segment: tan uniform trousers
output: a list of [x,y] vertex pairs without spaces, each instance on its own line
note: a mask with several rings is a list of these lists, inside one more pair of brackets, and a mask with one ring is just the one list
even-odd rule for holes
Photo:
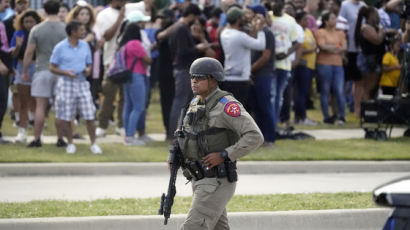
[[201,180],[192,182],[193,194],[192,203],[187,217],[180,230],[225,230],[230,229],[229,227],[226,209],[226,206],[234,194],[237,182],[231,183],[225,178],[205,178]]
[[98,117],[99,125],[100,128],[107,129],[108,127],[108,122],[111,118],[113,114],[114,108],[114,103],[116,99],[117,92],[119,91],[119,100],[117,106],[117,127],[123,127],[122,114],[124,102],[124,98],[123,89],[122,85],[112,83],[110,80],[106,79],[106,75],[102,85],[102,92],[104,96],[101,107]]

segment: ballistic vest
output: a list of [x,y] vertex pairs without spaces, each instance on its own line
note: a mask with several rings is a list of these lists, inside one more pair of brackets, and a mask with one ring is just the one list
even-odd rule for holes
[[222,109],[221,113],[216,113],[223,117],[223,108],[229,101],[225,96],[230,95],[230,93],[217,89],[211,97],[207,99],[205,104],[201,103],[199,97],[194,98],[191,102],[184,119],[182,129],[184,136],[178,138],[179,143],[186,162],[193,161],[197,161],[202,162],[202,158],[209,153],[222,151],[228,147],[234,144],[239,140],[239,136],[231,130],[223,127],[209,127],[210,113],[218,103],[222,104]]

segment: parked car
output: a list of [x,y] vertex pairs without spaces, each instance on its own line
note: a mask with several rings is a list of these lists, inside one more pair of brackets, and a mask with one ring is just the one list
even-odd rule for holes
[[383,230],[410,230],[410,176],[392,181],[378,187],[373,191],[373,199],[376,204],[383,206],[392,207],[394,208],[391,214],[384,225]]

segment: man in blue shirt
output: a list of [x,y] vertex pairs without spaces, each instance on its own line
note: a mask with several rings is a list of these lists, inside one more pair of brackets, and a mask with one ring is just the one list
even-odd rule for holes
[[72,141],[72,133],[70,123],[74,116],[76,111],[79,110],[81,117],[87,121],[87,130],[92,144],[90,149],[93,154],[101,154],[102,151],[95,141],[95,106],[91,95],[89,83],[85,78],[91,74],[92,61],[90,48],[87,43],[80,39],[85,32],[85,27],[80,22],[72,21],[66,25],[67,38],[60,42],[55,46],[50,59],[50,71],[59,76],[56,88],[56,97],[55,102],[56,118],[64,121],[64,128],[66,131],[68,142],[66,152],[73,155],[76,151],[76,148]]

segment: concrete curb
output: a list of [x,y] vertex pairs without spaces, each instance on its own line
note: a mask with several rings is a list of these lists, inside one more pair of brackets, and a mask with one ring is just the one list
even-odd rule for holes
[[[80,175],[149,175],[168,174],[167,163],[4,163],[0,165],[0,176],[4,177],[9,176],[43,176],[52,175],[57,176]],[[238,169],[240,174],[278,174],[301,173],[343,173],[348,172],[352,173],[359,172],[410,172],[410,161],[282,161],[263,161],[259,162],[249,161],[238,162]]]
[[[295,211],[265,212],[229,213],[229,218],[231,229],[236,230],[247,230],[252,229],[259,230],[272,229],[291,230],[296,229],[313,230],[333,230],[346,229],[365,230],[382,229],[384,223],[392,210],[377,208],[379,209],[335,210]],[[186,215],[172,215],[167,226],[163,226],[163,216],[157,216],[119,216],[97,217],[70,217],[48,218],[12,219],[0,219],[0,229],[13,230],[66,230],[70,229],[83,230],[109,230],[116,229],[127,230],[178,229],[185,219]]]
[[[8,164],[0,164],[0,176],[45,176],[49,175],[58,176],[81,175],[149,175],[168,174],[168,169],[166,163],[12,163]],[[238,169],[240,174],[276,174],[299,173],[343,173],[348,172],[352,173],[359,172],[410,172],[410,161],[263,161],[259,162],[253,161],[243,161],[238,163]]]

